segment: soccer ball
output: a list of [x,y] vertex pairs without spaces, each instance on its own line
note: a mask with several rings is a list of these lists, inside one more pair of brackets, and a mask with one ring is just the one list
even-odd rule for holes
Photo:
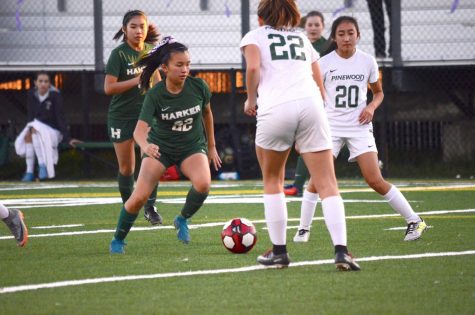
[[222,241],[226,249],[227,249],[233,253],[241,254],[250,251],[256,243],[257,239],[256,230],[252,222],[247,219],[243,218],[234,218],[226,223],[223,228],[221,235]]

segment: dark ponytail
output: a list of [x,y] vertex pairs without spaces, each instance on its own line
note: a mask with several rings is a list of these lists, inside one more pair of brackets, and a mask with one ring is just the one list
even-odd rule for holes
[[[122,36],[122,41],[126,41],[125,35],[123,29],[126,29],[127,25],[131,19],[135,16],[142,16],[146,18],[147,19],[146,13],[140,10],[132,10],[130,11],[129,11],[124,15],[121,29],[114,35],[113,40],[119,40]],[[159,31],[157,27],[147,22],[148,27],[147,34],[147,35],[144,41],[151,44],[155,44],[158,39],[160,35]]]
[[188,51],[188,48],[184,45],[178,42],[171,36],[166,36],[151,50],[137,61],[135,65],[140,67],[144,67],[140,77],[140,83],[139,85],[142,92],[149,90],[149,85],[150,79],[155,70],[162,64],[167,64],[170,58],[172,52],[183,52]]

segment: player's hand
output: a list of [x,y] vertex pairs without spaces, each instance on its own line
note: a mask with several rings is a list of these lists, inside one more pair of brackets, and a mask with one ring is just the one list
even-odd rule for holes
[[159,146],[155,144],[148,143],[145,148],[144,148],[141,150],[149,156],[155,158],[159,158],[161,155],[159,151]]
[[209,163],[212,163],[216,171],[221,167],[222,163],[221,159],[217,151],[215,146],[209,146],[208,149],[208,157]]
[[364,110],[360,113],[359,118],[359,123],[362,124],[368,124],[372,121],[374,114],[374,110],[372,106],[369,105],[364,108]]
[[247,115],[252,116],[256,116],[257,112],[256,113],[257,103],[254,101],[250,101],[248,98],[245,102],[244,107],[244,113]]

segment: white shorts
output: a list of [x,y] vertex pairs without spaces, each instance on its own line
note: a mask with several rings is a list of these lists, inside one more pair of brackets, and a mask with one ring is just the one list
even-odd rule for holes
[[342,148],[346,145],[349,149],[350,155],[347,162],[355,162],[357,157],[362,154],[368,152],[374,152],[378,153],[374,137],[372,133],[368,133],[368,136],[350,137],[332,137],[333,149],[333,154],[335,158],[337,158]]
[[315,98],[305,98],[277,105],[270,108],[258,108],[257,115],[256,145],[264,149],[278,151],[284,151],[290,148],[295,142],[299,148],[300,153],[317,152],[333,148],[332,147],[329,125],[321,98]]

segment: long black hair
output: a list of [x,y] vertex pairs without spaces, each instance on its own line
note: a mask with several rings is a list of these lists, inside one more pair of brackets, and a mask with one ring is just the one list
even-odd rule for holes
[[140,77],[140,88],[143,93],[149,89],[149,84],[151,76],[158,67],[163,64],[167,64],[170,58],[172,53],[177,52],[184,52],[188,51],[187,46],[176,41],[173,36],[166,36],[155,47],[142,57],[136,62],[136,66],[144,67]]
[[330,37],[331,41],[331,43],[327,49],[326,49],[322,55],[325,55],[329,53],[337,48],[336,39],[336,32],[337,28],[340,24],[344,22],[348,22],[354,25],[357,33],[358,38],[360,36],[360,32],[358,23],[356,19],[356,18],[349,16],[341,16],[334,20],[332,24]]
[[[136,16],[143,16],[146,20],[147,18],[146,13],[140,10],[130,10],[124,15],[122,24],[122,28],[114,35],[113,40],[119,40],[122,36],[122,42],[126,41],[126,37],[124,32],[123,30],[127,28],[127,25],[132,18]],[[155,44],[159,38],[160,34],[158,30],[155,26],[150,24],[147,22],[148,27],[147,34],[147,35],[144,41],[151,44]]]

